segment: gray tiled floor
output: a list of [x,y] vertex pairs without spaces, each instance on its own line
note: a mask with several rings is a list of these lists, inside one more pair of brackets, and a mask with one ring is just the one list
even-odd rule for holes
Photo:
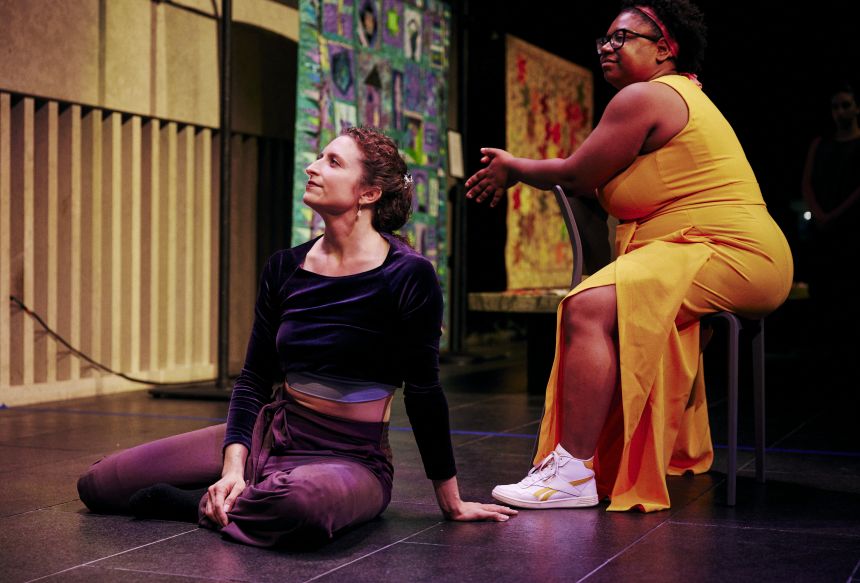
[[[753,482],[751,452],[741,451],[737,507],[725,507],[724,450],[719,447],[711,474],[669,478],[673,509],[656,514],[608,513],[603,509],[524,511],[505,524],[444,522],[420,462],[401,402],[393,411],[391,439],[397,469],[392,504],[380,519],[346,533],[318,551],[263,550],[225,542],[216,534],[186,524],[90,514],[77,498],[75,478],[100,455],[150,440],[216,423],[225,416],[226,402],[152,398],[143,392],[0,410],[0,581],[242,581],[580,581],[860,581],[860,447],[854,419],[860,403],[857,393],[820,388],[811,400],[807,387],[818,380],[801,359],[772,355],[768,362],[769,480],[764,486]],[[463,497],[488,501],[493,484],[517,480],[528,463],[543,398],[526,393],[522,346],[511,345],[507,359],[443,368]],[[721,395],[712,395],[712,424],[716,443],[725,443]],[[742,418],[741,443],[748,447],[751,434],[748,416]]]

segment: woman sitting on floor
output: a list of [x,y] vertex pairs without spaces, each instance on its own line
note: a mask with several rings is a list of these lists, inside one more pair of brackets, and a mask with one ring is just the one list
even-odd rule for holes
[[132,512],[139,516],[193,520],[239,542],[259,546],[331,538],[337,531],[376,518],[390,503],[393,473],[387,432],[391,401],[397,387],[403,385],[406,408],[427,474],[444,515],[451,520],[506,520],[517,512],[503,506],[462,501],[459,496],[446,401],[439,382],[438,355],[443,298],[433,265],[392,233],[404,225],[411,211],[412,181],[393,141],[373,129],[351,128],[330,143],[306,170],[309,177],[303,201],[324,219],[325,234],[302,245],[274,254],[264,266],[244,368],[235,383],[226,423],[138,446],[97,461],[77,483],[82,502],[95,512]]

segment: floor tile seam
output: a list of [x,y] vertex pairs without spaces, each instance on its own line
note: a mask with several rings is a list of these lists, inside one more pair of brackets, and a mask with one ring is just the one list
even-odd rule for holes
[[304,583],[309,583],[320,579],[353,564],[370,557],[378,553],[388,549],[398,544],[402,544],[412,538],[422,534],[427,531],[442,525],[443,521],[438,521],[438,522],[399,540],[388,544],[362,556],[356,558],[318,575],[306,580]]
[[525,436],[524,434],[512,433],[517,430],[540,423],[540,419],[537,419],[509,428],[504,429],[499,432],[486,432],[486,434],[471,440],[467,440],[456,445],[457,448],[487,440],[492,438],[501,437],[505,437],[523,439],[534,439],[536,435]]
[[[81,450],[71,450],[81,452],[81,455],[73,456],[68,456],[62,459],[50,461],[38,462],[32,465],[19,466],[8,469],[0,469],[0,475],[10,473],[14,473],[18,474],[25,473],[31,473],[39,469],[48,466],[54,466],[88,458],[98,455],[107,455]],[[41,451],[56,451],[66,453],[71,451],[54,448],[37,448]],[[0,462],[2,462],[2,455],[0,455]]]
[[682,505],[673,503],[670,500],[670,508],[666,511],[667,515],[666,519],[662,522],[666,523],[670,521],[676,516],[686,511],[691,507],[718,488],[724,482],[718,482],[713,484],[698,495],[687,501],[687,503]]
[[[125,567],[97,566],[98,568],[115,571],[134,573],[140,573],[164,576],[165,575],[193,580],[210,581],[246,581],[245,579],[241,579],[218,577],[212,577],[189,575],[182,573],[176,573],[168,571],[158,571],[142,569],[137,569]],[[94,568],[94,565],[82,565],[76,568]]]
[[[486,545],[488,546],[478,545],[450,544],[410,541],[402,543],[408,545],[427,546],[449,548],[460,548],[466,546],[471,550],[478,550],[491,551],[498,550],[495,545]],[[506,550],[505,554],[546,555],[546,549],[533,551],[521,549],[517,549],[515,550]]]
[[585,575],[577,580],[576,583],[580,583],[589,578],[634,547],[639,544],[655,532],[667,524],[668,519],[660,523],[646,532],[638,538],[623,548]]
[[[83,452],[84,455],[92,452],[86,449],[71,448],[53,447],[48,448],[46,447],[35,447],[34,445],[33,449],[37,449],[47,451],[55,451],[72,453],[77,452]],[[0,445],[8,445],[4,442],[0,442]],[[38,436],[31,436],[34,437],[40,437]]]
[[[819,471],[812,471],[806,470],[801,474],[805,477],[838,478],[847,478],[845,479],[857,478],[860,474],[848,472],[840,471],[838,467],[834,469],[827,469]],[[797,476],[799,471],[793,470],[775,470],[768,468],[766,473],[768,478],[775,476],[779,477],[790,476]]]
[[774,448],[791,437],[792,436],[824,414],[825,410],[821,410],[816,413],[809,418],[802,422],[796,427],[780,438],[773,442],[765,448]]
[[490,439],[495,436],[484,435],[484,436],[477,437],[454,445],[455,450],[462,447],[471,445],[485,441]]
[[[72,498],[72,499],[45,506],[16,513],[4,516],[0,516],[0,521],[7,518],[18,517],[44,511],[48,511],[53,508],[81,500],[78,498]],[[110,515],[91,514],[95,517],[100,517],[110,518]]]
[[[771,446],[765,448],[765,454],[807,455],[825,457],[839,457],[856,458],[860,457],[860,451],[819,450],[815,449],[791,448],[783,448]],[[747,452],[755,452],[755,446],[740,444],[737,448],[738,451]],[[714,449],[727,450],[728,444],[714,443]]]
[[[534,439],[537,434],[519,434],[510,432],[517,429],[540,423],[540,420],[534,420],[521,425],[496,432],[487,432],[464,429],[451,429],[451,435],[479,435],[480,437],[457,444],[457,448],[496,437],[503,437],[523,439]],[[790,448],[778,448],[771,446],[765,448],[765,454],[806,455],[810,456],[860,458],[860,452],[848,451],[814,450]],[[755,452],[755,445],[739,445],[737,449],[743,452]],[[723,450],[729,449],[727,444],[715,443],[713,448]],[[393,431],[411,431],[410,427],[389,427]],[[745,467],[755,459],[751,458],[741,466]]]
[[489,402],[504,399],[509,395],[497,395],[480,399],[479,400],[449,407],[449,411],[456,411],[476,406],[477,405],[483,405]]
[[[458,447],[471,444],[495,437],[502,437],[524,439],[534,439],[537,434],[526,434],[510,433],[511,431],[531,425],[538,424],[541,420],[534,420],[521,425],[495,432],[461,429],[451,429],[451,435],[479,435],[476,439],[470,440],[457,444]],[[818,450],[790,448],[778,448],[770,446],[765,449],[765,454],[809,455],[807,456],[832,457],[860,458],[860,452],[848,451]],[[755,452],[755,445],[739,445],[737,449],[742,452]],[[413,431],[410,427],[391,426],[389,430],[406,432]],[[715,443],[713,448],[721,450],[729,449],[727,444]],[[742,466],[745,467],[755,459],[751,458]]]
[[[501,367],[488,367],[482,370],[462,371],[455,372],[440,370],[439,377],[441,383],[443,387],[454,385],[450,392],[455,393],[459,392],[465,393],[458,388],[466,385],[471,377],[483,375],[490,373],[500,377],[504,377],[521,368],[525,370],[526,362],[521,363],[515,363]],[[518,390],[512,390],[507,394],[514,394],[520,391]]]
[[[668,515],[666,521],[670,521],[675,516],[682,512],[687,508],[695,504],[713,492],[727,482],[727,476],[721,479],[717,479],[708,487],[695,496],[684,505],[681,506],[672,504],[668,510]],[[711,471],[707,472],[709,475],[714,476],[712,469]]]
[[196,526],[191,530],[185,531],[144,544],[103,557],[82,563],[53,573],[29,580],[25,583],[31,583],[68,572],[78,568],[92,565],[101,561],[105,560],[131,552],[156,544],[163,542],[198,531],[199,530]]
[[762,526],[754,526],[737,524],[702,523],[683,520],[670,519],[666,522],[671,525],[676,525],[708,528],[737,530],[758,531],[770,532],[788,534],[800,534],[827,537],[854,539],[860,539],[860,534],[820,532],[814,529],[804,528],[774,528]]
[[[454,544],[433,543],[429,542],[407,541],[402,544],[407,545],[427,546],[449,548],[461,548],[467,545],[470,550],[481,550],[489,552],[498,552],[497,545],[476,545]],[[535,555],[546,556],[546,549],[534,550],[520,549],[506,549],[505,553],[509,555],[515,554],[531,556]],[[592,555],[591,558],[598,558]]]
[[210,421],[221,423],[226,421],[226,417],[210,417],[190,415],[183,415],[156,413],[135,412],[113,411],[101,411],[82,409],[74,409],[31,407],[27,407],[19,410],[23,412],[53,413],[113,417],[132,417],[164,419],[204,421]]
[[518,369],[525,366],[527,362],[527,358],[523,357],[504,357],[502,358],[489,359],[482,363],[477,363],[469,367],[469,370],[462,370],[456,365],[443,364],[440,368],[440,377],[451,379],[478,373],[493,371],[502,371],[506,369]]
[[438,502],[419,502],[411,500],[402,500],[392,499],[389,505],[394,504],[398,504],[413,505],[423,507],[427,507],[438,508]]
[[[536,436],[532,434],[522,434],[498,432],[492,432],[475,430],[461,429],[452,429],[448,431],[452,435],[476,435],[480,436],[480,439],[494,437],[501,437],[521,439],[532,439]],[[412,427],[400,426],[389,426],[389,431],[402,432],[413,432]]]
[[[223,417],[209,417],[182,415],[171,415],[144,413],[116,412],[105,412],[81,410],[53,409],[28,409],[32,411],[50,411],[64,413],[110,416],[138,417],[143,418],[223,422],[227,419]],[[794,434],[816,418],[822,414],[821,411],[766,448],[770,450],[775,449],[776,445]],[[452,407],[451,410],[456,410],[484,403],[488,401],[505,398],[507,395],[500,395],[495,397],[458,406]],[[69,450],[57,448],[39,448],[35,446],[23,446],[39,449],[59,449],[63,451],[82,451],[80,450]],[[14,443],[0,442],[1,446],[17,447]],[[506,429],[491,436],[500,436],[511,429]],[[524,427],[538,422],[533,421],[518,427]],[[840,454],[845,453],[853,455],[858,452],[835,452]],[[752,446],[741,446],[747,449],[752,449]],[[461,430],[465,432],[470,430]]]
[[[747,461],[738,465],[736,472],[738,473],[742,471],[746,471],[750,466],[754,466],[756,461],[755,455]],[[765,475],[767,473],[765,468]]]
[[[6,447],[24,450],[29,450],[48,451],[52,450],[65,451],[69,451],[67,450],[54,447],[42,447],[35,445],[23,445],[10,443],[0,440],[0,447]],[[35,437],[39,437],[39,435],[35,435],[31,436],[26,437],[28,438]]]

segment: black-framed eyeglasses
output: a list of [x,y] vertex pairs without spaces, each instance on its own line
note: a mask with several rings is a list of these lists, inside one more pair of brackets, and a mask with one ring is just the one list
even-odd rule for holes
[[596,49],[598,54],[600,54],[603,46],[608,43],[613,50],[618,50],[623,46],[628,36],[644,38],[644,39],[655,42],[661,37],[653,37],[635,32],[627,29],[621,28],[606,36],[598,37],[596,40]]

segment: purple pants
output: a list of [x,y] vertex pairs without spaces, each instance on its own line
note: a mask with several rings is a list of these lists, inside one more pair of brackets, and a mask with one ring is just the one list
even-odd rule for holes
[[[390,500],[393,473],[386,423],[351,421],[318,413],[300,405],[287,395],[285,399],[273,402],[262,410],[255,426],[252,446],[245,472],[247,486],[228,513],[229,524],[220,531],[230,538],[249,545],[269,547],[284,543],[329,539],[340,530],[371,520],[386,508]],[[137,491],[161,482],[188,489],[207,487],[220,479],[225,425],[221,424],[145,444],[108,456],[97,462],[78,480],[78,490],[82,501],[92,510],[98,512],[129,512],[128,500]],[[209,528],[220,528],[202,514],[208,493],[200,501],[200,525]]]

